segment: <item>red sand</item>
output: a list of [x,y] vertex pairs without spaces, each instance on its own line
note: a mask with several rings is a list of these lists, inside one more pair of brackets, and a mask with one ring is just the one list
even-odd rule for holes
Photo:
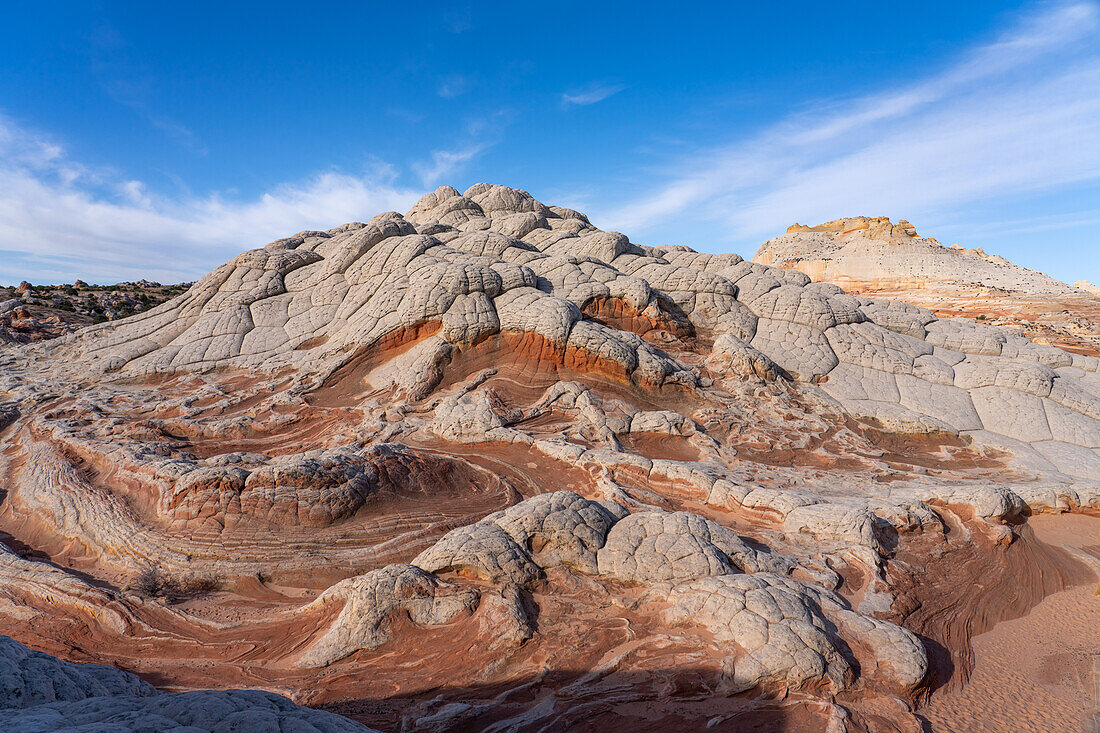
[[[1100,594],[1095,582],[1051,594],[1021,618],[1003,622],[972,640],[975,663],[969,682],[960,690],[945,690],[933,695],[930,705],[919,712],[927,717],[936,733],[970,733],[974,731],[1033,731],[1037,733],[1100,731]],[[1100,518],[1078,515],[1041,515],[1029,519],[1037,537],[1047,543],[1081,549],[1090,548],[1092,556],[1100,555]]]

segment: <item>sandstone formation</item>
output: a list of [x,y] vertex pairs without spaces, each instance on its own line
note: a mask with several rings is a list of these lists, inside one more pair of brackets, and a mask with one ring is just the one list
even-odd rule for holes
[[[64,658],[115,664],[175,689],[257,687],[388,730],[533,730],[628,724],[636,714],[678,729],[921,730],[921,705],[970,673],[970,635],[1090,577],[1088,547],[1068,550],[1036,541],[1027,525],[1034,512],[1100,514],[1100,360],[1030,341],[1017,333],[968,319],[940,319],[927,308],[853,295],[799,272],[678,247],[650,247],[598,229],[580,212],[543,204],[521,190],[480,183],[463,193],[443,186],[406,212],[289,237],[240,255],[157,308],[48,342],[0,350],[0,618],[13,638]],[[122,674],[84,686],[130,716],[147,714],[130,699],[154,692]],[[224,693],[217,705],[288,719],[300,713],[282,698]],[[180,722],[189,697],[155,694],[155,713]],[[911,237],[904,227],[879,223],[885,237]],[[42,721],[73,715],[60,699]]]
[[1073,285],[1074,288],[1096,295],[1100,295],[1100,287],[1086,280],[1078,280]]
[[910,223],[902,219],[896,226],[886,217],[857,217],[837,220],[813,227],[793,224],[784,235],[766,241],[755,254],[753,262],[797,270],[810,276],[814,281],[838,285],[850,293],[901,301],[931,309],[937,316],[968,316],[998,325],[1016,327],[1033,340],[1090,355],[1100,355],[1100,299],[1096,287],[1083,280],[1070,286],[1045,274],[1016,265],[995,254],[956,245],[944,246],[934,239],[920,237]]
[[793,224],[784,235],[770,240],[760,247],[753,261],[765,264],[794,268],[807,274],[816,282],[832,282],[848,290],[922,288],[930,288],[942,283],[961,284],[969,283],[986,287],[1023,291],[1052,296],[1071,296],[1075,288],[1039,272],[1017,266],[1000,256],[985,253],[981,248],[968,249],[955,245],[946,247],[934,239],[919,237],[914,226],[904,219],[893,225],[887,217],[856,217],[831,221],[815,227]]
[[0,636],[0,729],[25,733],[55,733],[59,731],[213,731],[228,733],[232,731],[293,730],[321,733],[370,732],[368,728],[340,716],[297,706],[285,698],[267,692],[240,690],[160,693],[134,675],[114,668],[91,664],[72,664],[32,650],[7,637]]

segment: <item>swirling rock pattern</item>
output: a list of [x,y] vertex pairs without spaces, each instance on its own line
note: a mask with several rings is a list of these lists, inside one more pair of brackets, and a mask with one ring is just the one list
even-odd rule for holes
[[[480,183],[463,192],[441,186],[407,212],[295,235],[238,256],[157,308],[50,342],[0,348],[0,613],[15,637],[52,652],[115,663],[182,690],[231,685],[277,690],[388,729],[469,729],[481,715],[502,730],[559,728],[581,715],[621,728],[619,704],[653,704],[669,728],[698,729],[746,715],[804,715],[807,722],[887,720],[898,730],[917,725],[911,709],[943,686],[941,655],[967,670],[969,633],[1083,576],[1079,563],[1042,545],[1024,528],[1036,512],[1100,514],[1100,359],[1028,341],[1020,333],[902,303],[855,296],[799,272],[678,246],[646,246],[518,189]],[[106,666],[81,673],[34,656],[51,684],[0,670],[1,692],[35,701],[20,720],[30,728],[147,719],[162,727],[225,725],[335,730],[348,721],[316,718],[269,692],[161,694]],[[924,590],[916,569],[933,577],[947,567],[961,573],[958,582]],[[680,698],[681,686],[721,711],[706,718]]]
[[322,733],[369,733],[371,729],[337,715],[298,706],[284,697],[270,693],[244,690],[198,691],[174,694],[160,693],[133,674],[113,668],[90,664],[72,664],[32,650],[5,636],[0,636],[0,725],[5,730],[27,733],[50,733],[63,730],[162,731],[208,731],[220,733],[248,730],[298,730]]

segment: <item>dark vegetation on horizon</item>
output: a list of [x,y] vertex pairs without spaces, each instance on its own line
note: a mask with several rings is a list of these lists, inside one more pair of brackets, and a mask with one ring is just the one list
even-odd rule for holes
[[50,285],[34,285],[25,281],[16,286],[0,287],[0,343],[29,343],[57,337],[91,324],[122,319],[150,309],[183,293],[190,287],[191,283],[164,285],[144,280],[107,285],[92,285],[78,280],[73,284]]

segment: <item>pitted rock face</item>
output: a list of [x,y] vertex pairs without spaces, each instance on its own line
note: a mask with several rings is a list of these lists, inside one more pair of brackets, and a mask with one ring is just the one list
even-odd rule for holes
[[475,442],[507,440],[511,433],[506,430],[507,426],[521,418],[523,414],[506,406],[499,396],[490,390],[484,390],[446,398],[436,409],[436,416],[431,428],[434,433],[447,439],[465,442]]
[[447,571],[466,572],[490,581],[506,581],[523,586],[541,577],[543,568],[566,564],[591,574],[597,573],[597,552],[603,545],[613,524],[626,514],[626,509],[612,502],[600,503],[586,499],[572,492],[560,491],[535,497],[486,517],[478,523],[454,530],[446,535],[433,547],[426,550],[413,560],[413,564],[433,572]]
[[304,611],[319,610],[340,599],[346,602],[338,618],[300,660],[304,666],[325,666],[358,650],[376,648],[390,639],[384,625],[395,612],[406,612],[414,622],[427,625],[445,624],[477,605],[478,593],[456,589],[420,569],[440,571],[468,570],[497,585],[481,613],[483,629],[506,646],[525,643],[532,633],[517,583],[530,583],[564,562],[585,573],[650,586],[668,598],[664,616],[671,624],[699,624],[713,633],[716,641],[737,644],[726,661],[726,688],[734,693],[769,684],[795,688],[824,681],[840,690],[852,683],[855,659],[841,633],[853,633],[890,686],[910,691],[923,680],[929,664],[919,638],[902,628],[852,611],[847,601],[834,592],[785,577],[797,566],[792,559],[746,543],[730,530],[693,512],[642,512],[630,515],[619,504],[591,502],[572,492],[562,491],[531,498],[447,535],[417,558],[416,565],[392,565],[337,584]]
[[785,565],[781,560],[757,553],[727,528],[696,514],[686,513],[643,512],[631,515],[618,522],[608,535],[606,542],[598,554],[599,572],[625,581],[649,584],[660,582],[677,582],[711,576],[733,573],[740,569],[751,571]]
[[531,551],[542,567],[551,567],[561,564],[567,564],[589,574],[597,573],[597,552],[603,545],[612,526],[626,514],[626,510],[615,503],[602,504],[588,500],[572,492],[560,491],[533,498],[486,518],[500,527],[521,546]]
[[300,661],[303,666],[324,666],[343,658],[361,649],[374,649],[390,639],[387,626],[394,614],[403,613],[416,624],[438,625],[450,622],[460,614],[471,611],[479,599],[475,592],[456,588],[440,581],[414,565],[391,565],[344,581],[330,588],[306,610],[321,609],[343,600],[344,606],[326,633],[309,648]]
[[711,353],[707,358],[705,364],[709,372],[721,379],[731,379],[737,381],[755,378],[767,381],[775,381],[780,370],[770,358],[732,334],[724,333],[716,339]]
[[57,731],[108,730],[124,733],[154,730],[165,731],[225,733],[256,730],[300,730],[324,733],[371,733],[371,729],[341,716],[296,705],[285,697],[258,690],[219,690],[163,694],[149,698],[126,696],[99,697],[73,702],[52,703],[25,710],[11,711],[0,710],[0,724],[8,730],[17,730],[26,733],[53,733]]
[[242,512],[278,521],[284,514],[289,522],[307,525],[324,525],[352,514],[361,507],[371,491],[374,475],[369,466],[355,456],[334,452],[327,455],[312,457],[299,456],[274,461],[251,472],[245,482],[240,498]]
[[457,528],[446,535],[434,546],[423,552],[413,559],[412,564],[431,572],[442,572],[449,571],[468,574],[484,580],[496,582],[506,581],[520,585],[528,584],[542,575],[541,571],[528,554],[507,532],[491,520],[484,520],[468,526]]
[[112,695],[125,695],[139,697],[156,695],[155,689],[135,676],[114,668],[97,665],[76,665],[64,662],[45,654],[31,650],[8,637],[0,636],[0,706],[0,710],[23,709],[54,702],[65,702]]
[[910,689],[922,681],[929,667],[921,641],[908,630],[849,611],[846,601],[835,594],[770,573],[752,575],[722,575],[679,585],[670,594],[671,605],[666,614],[671,622],[700,624],[711,630],[719,642],[733,642],[745,653],[732,659],[728,682],[732,691],[751,689],[766,681],[797,685],[805,681],[826,679],[834,688],[843,689],[853,679],[849,646],[839,634],[858,634],[886,675],[898,686]]

